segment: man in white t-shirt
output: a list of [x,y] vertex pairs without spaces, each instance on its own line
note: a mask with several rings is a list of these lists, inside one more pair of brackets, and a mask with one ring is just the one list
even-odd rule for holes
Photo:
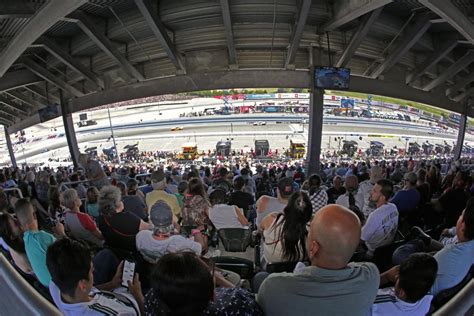
[[80,316],[123,315],[141,315],[144,311],[144,298],[141,289],[141,284],[136,273],[133,280],[128,282],[128,289],[121,287],[123,263],[120,264],[115,275],[111,281],[97,286],[93,288],[94,279],[91,252],[84,244],[67,238],[58,240],[48,247],[46,258],[46,264],[52,279],[48,286],[54,302],[60,311],[67,316]]
[[362,194],[364,202],[364,205],[362,209],[361,209],[366,217],[368,216],[371,211],[373,211],[373,207],[372,209],[369,204],[369,199],[373,188],[377,182],[381,179],[382,179],[382,169],[380,166],[374,165],[370,170],[370,179],[368,180],[363,181],[360,183],[358,191]]
[[181,235],[174,235],[173,216],[170,206],[164,200],[159,200],[151,207],[150,214],[150,220],[154,226],[153,231],[147,230],[143,230],[138,233],[136,237],[136,244],[137,248],[146,260],[152,263],[156,263],[159,258],[165,254],[184,251],[190,251],[200,255],[205,247],[203,247],[204,241],[203,237],[199,231],[193,231],[194,241]]
[[367,254],[369,257],[373,256],[373,252],[380,247],[392,243],[395,237],[398,226],[398,218],[399,214],[396,206],[388,201],[392,195],[393,191],[393,186],[390,180],[383,179],[378,181],[372,190],[369,201],[375,208],[375,210],[369,214],[365,224],[362,228],[361,240],[364,242],[367,248]]
[[347,208],[351,207],[350,202],[349,195],[353,194],[355,205],[362,211],[364,204],[364,197],[362,193],[358,189],[358,181],[357,176],[353,175],[346,176],[344,186],[346,190],[346,193],[339,196],[334,204],[338,204]]
[[425,315],[428,313],[433,297],[429,292],[436,278],[438,267],[436,260],[433,256],[423,253],[414,253],[399,265],[381,274],[381,286],[387,283],[395,283],[394,287],[379,289],[374,303],[369,313],[370,316],[386,315],[395,316],[412,316]]

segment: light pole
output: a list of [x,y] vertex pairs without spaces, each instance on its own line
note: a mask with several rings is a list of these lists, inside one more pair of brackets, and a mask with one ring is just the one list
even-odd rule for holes
[[111,119],[110,110],[109,105],[107,105],[108,115],[109,122],[113,143],[115,150],[116,157],[119,163],[120,163],[120,158],[116,144],[116,143],[114,135],[113,127]]
[[25,161],[25,165],[26,167],[27,163],[25,152],[24,146],[22,144],[22,149],[23,157]]

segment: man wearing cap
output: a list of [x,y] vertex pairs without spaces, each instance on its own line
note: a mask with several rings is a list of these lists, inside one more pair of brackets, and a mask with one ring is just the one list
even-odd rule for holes
[[413,172],[409,172],[404,175],[404,186],[402,190],[398,191],[395,195],[390,201],[392,203],[396,205],[399,213],[402,215],[408,214],[410,212],[415,210],[420,202],[420,192],[416,189],[417,179],[417,175]]
[[174,235],[174,225],[177,221],[177,217],[173,216],[170,206],[163,200],[159,200],[150,208],[150,220],[154,226],[153,231],[147,230],[140,231],[136,237],[136,244],[137,248],[146,260],[152,263],[156,263],[159,258],[165,254],[186,251],[190,251],[196,253],[196,255],[201,255],[204,243],[204,239],[199,230],[193,231],[192,233],[195,241],[187,238],[181,235]]
[[166,185],[167,185],[165,173],[161,169],[157,169],[159,170],[153,172],[151,176],[151,184],[154,190],[150,192],[146,195],[146,203],[148,207],[148,211],[150,211],[152,206],[159,200],[163,200],[168,204],[172,211],[175,216],[180,216],[181,210],[177,199],[175,195],[165,192]]

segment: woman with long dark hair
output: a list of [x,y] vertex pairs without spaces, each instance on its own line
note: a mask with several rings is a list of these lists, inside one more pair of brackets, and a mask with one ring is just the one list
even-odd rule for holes
[[264,218],[259,227],[263,232],[263,253],[262,260],[264,264],[269,263],[304,260],[307,255],[305,245],[307,234],[307,223],[311,220],[312,212],[312,207],[311,202],[307,194],[300,191],[292,194],[289,199],[288,204],[283,210],[283,214],[273,213]]
[[263,314],[255,300],[254,295],[242,288],[235,288],[216,271],[211,260],[201,258],[190,252],[165,254],[154,267],[150,277],[152,287],[145,297],[145,316],[176,316],[199,315],[250,315],[259,316]]

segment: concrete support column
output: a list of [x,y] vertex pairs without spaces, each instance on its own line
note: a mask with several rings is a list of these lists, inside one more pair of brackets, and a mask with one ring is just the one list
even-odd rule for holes
[[467,124],[467,114],[466,116],[467,110],[467,103],[461,116],[460,125],[459,123],[458,136],[456,146],[454,150],[454,159],[457,160],[461,157],[461,154],[464,141],[466,128]]
[[64,128],[68,146],[73,163],[75,168],[79,167],[78,166],[79,156],[79,150],[76,136],[71,112],[69,110],[67,102],[64,97],[62,89],[59,89],[61,110]]
[[9,132],[7,127],[4,124],[4,131],[6,142],[12,166],[14,167],[12,168],[17,168],[17,164],[16,159],[14,155],[13,148]]
[[[311,81],[309,111],[309,120],[308,143],[308,150],[306,160],[306,175],[309,175],[320,172],[320,164],[321,146],[322,138],[323,116],[323,99],[324,91],[321,89],[314,88],[314,77]],[[313,77],[314,72],[313,67],[310,72],[311,77]]]

